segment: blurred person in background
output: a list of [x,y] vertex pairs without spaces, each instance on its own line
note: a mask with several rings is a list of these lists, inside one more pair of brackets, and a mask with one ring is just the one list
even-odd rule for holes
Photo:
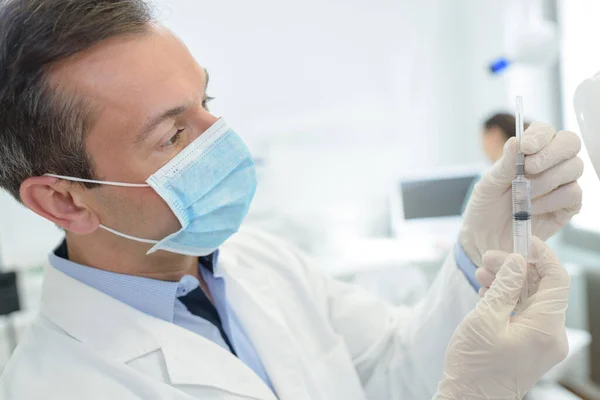
[[[480,180],[465,213],[459,240],[425,299],[416,307],[393,307],[357,287],[337,281],[317,269],[305,255],[279,238],[240,227],[255,192],[256,176],[251,154],[240,137],[225,121],[209,112],[208,74],[176,36],[157,21],[147,3],[141,0],[10,0],[0,2],[0,186],[34,212],[64,229],[66,238],[50,255],[50,264],[45,273],[40,310],[0,377],[0,397],[10,399],[309,399],[448,399],[520,397],[548,370],[566,355],[564,316],[569,285],[568,277],[543,242],[536,240],[535,283],[530,281],[531,295],[515,320],[510,317],[527,274],[524,259],[505,253],[512,248],[510,200],[506,197],[515,173],[516,145],[510,141],[501,160]],[[563,227],[580,208],[582,193],[576,181],[581,174],[578,136],[538,122],[524,134],[523,147],[534,193],[532,231],[544,241]],[[487,266],[498,271],[480,303],[477,294],[476,267]]]
[[[493,164],[502,158],[505,146],[508,140],[516,136],[516,131],[515,118],[513,114],[505,113],[496,113],[485,120],[482,129],[481,136],[482,150],[488,161]],[[482,177],[478,175],[473,181],[466,195],[462,208],[464,212],[476,184]],[[526,122],[524,128],[527,129],[530,124]]]
[[[515,118],[513,114],[503,113],[496,113],[487,119],[484,123],[482,133],[482,148],[486,157],[492,164],[499,160],[502,156],[504,147],[506,143],[511,137],[515,137],[516,133]],[[525,128],[526,130],[530,123],[525,123]]]

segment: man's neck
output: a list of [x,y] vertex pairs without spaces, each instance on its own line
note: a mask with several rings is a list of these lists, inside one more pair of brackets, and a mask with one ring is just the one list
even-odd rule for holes
[[108,232],[99,230],[89,235],[76,235],[68,232],[66,233],[69,260],[79,264],[118,273],[168,281],[178,281],[185,275],[191,275],[199,279],[198,264],[198,258],[162,251],[158,251],[150,255],[145,255],[151,246],[115,236]]

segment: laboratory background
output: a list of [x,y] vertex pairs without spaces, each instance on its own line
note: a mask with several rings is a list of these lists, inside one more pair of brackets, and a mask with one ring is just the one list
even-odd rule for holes
[[[318,267],[337,278],[355,282],[394,304],[415,304],[422,297],[457,239],[462,209],[474,181],[491,165],[483,150],[484,122],[495,113],[513,113],[515,96],[522,95],[526,121],[548,121],[558,128],[579,132],[571,101],[577,84],[600,70],[600,2],[596,0],[309,0],[295,1],[263,0],[155,0],[162,21],[186,42],[194,55],[210,74],[211,111],[226,118],[249,144],[258,167],[259,187],[246,224],[278,234],[310,254]],[[588,166],[580,183],[584,192],[583,210],[562,232],[548,241],[572,276],[572,293],[567,317],[570,351],[567,359],[547,374],[529,395],[528,399],[600,399],[600,184],[584,148],[582,157]],[[61,230],[14,202],[6,192],[0,192],[0,371],[38,308],[42,280],[48,254],[61,239]]]

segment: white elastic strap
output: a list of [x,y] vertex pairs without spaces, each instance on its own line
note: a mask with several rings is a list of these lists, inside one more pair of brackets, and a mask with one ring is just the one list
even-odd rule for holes
[[160,242],[156,240],[146,239],[145,239],[125,234],[115,230],[107,227],[101,224],[99,224],[100,228],[101,228],[109,232],[121,237],[140,242],[145,243],[152,244],[156,244]]
[[43,175],[53,177],[60,179],[71,181],[87,183],[92,183],[108,185],[114,186],[129,187],[149,187],[149,185],[147,184],[124,183],[118,182],[106,181],[92,180],[80,178],[64,176],[52,174],[47,173]]

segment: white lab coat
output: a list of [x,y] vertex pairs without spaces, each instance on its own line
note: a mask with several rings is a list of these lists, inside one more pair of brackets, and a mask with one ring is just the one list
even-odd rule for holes
[[[476,302],[478,297],[450,256],[425,300],[415,308],[397,308],[384,303],[360,288],[333,280],[320,271],[314,269],[303,255],[282,241],[260,232],[241,231],[220,249],[219,268],[226,282],[227,296],[237,313],[268,373],[279,399],[291,400],[314,399],[330,400],[395,399],[412,400],[431,399],[442,371],[445,348],[454,329]],[[204,338],[176,325],[151,317],[67,276],[50,267],[45,277],[40,314],[21,341],[0,379],[0,399],[89,400],[167,399],[178,400],[205,399],[248,399],[275,400],[275,396],[257,375],[228,351]]]

